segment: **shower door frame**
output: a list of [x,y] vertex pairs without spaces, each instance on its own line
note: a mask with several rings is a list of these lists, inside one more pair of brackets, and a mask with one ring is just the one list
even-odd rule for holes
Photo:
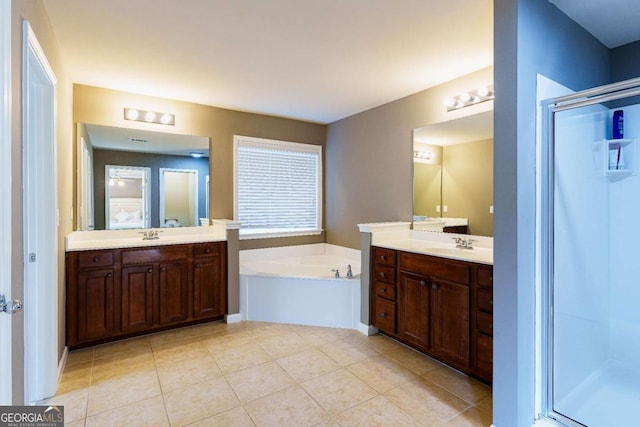
[[541,407],[540,418],[556,425],[565,425],[571,427],[586,427],[566,415],[553,411],[553,381],[554,367],[553,362],[554,350],[553,315],[554,299],[554,240],[555,140],[555,113],[640,95],[640,77],[573,93],[568,95],[541,101],[541,141],[538,151],[539,160],[538,193],[539,230],[536,234],[539,245],[537,249],[539,285],[541,295],[540,318],[542,322],[541,337],[538,350],[541,356],[541,377],[542,383],[540,391]]

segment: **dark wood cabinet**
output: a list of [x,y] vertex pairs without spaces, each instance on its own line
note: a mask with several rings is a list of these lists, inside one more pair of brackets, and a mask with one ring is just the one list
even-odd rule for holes
[[430,338],[429,316],[430,306],[430,286],[428,277],[413,274],[401,271],[399,278],[399,285],[398,334],[401,338],[425,349],[431,349]]
[[114,270],[110,268],[86,269],[81,267],[78,272],[76,297],[78,304],[77,314],[78,320],[77,336],[79,340],[92,340],[106,338],[113,334],[114,330],[114,319],[113,315],[114,295]]
[[467,369],[470,365],[470,331],[469,308],[470,297],[469,286],[438,280],[434,280],[431,285],[431,327],[433,339],[432,346],[434,354],[460,368]]
[[383,333],[396,339],[469,374],[488,382],[491,382],[492,364],[491,350],[492,344],[492,266],[400,251],[372,246],[371,271],[371,323]]
[[188,316],[188,298],[189,294],[188,283],[188,266],[187,261],[173,261],[160,264],[158,267],[159,272],[158,279],[159,302],[158,321],[159,325],[165,325],[185,321]]
[[493,362],[493,268],[486,266],[482,266],[477,269],[476,303],[473,312],[472,331],[475,365],[475,372],[478,377],[488,382],[492,382]]
[[89,251],[69,252],[66,257],[67,283],[66,319],[67,323],[66,340],[71,349],[197,322],[221,319],[226,313],[226,242],[208,242],[203,243]]
[[131,266],[122,268],[121,277],[121,291],[120,296],[121,312],[121,327],[123,332],[132,332],[150,329],[153,325],[153,264]]
[[224,272],[225,258],[224,253],[220,253],[219,248],[208,244],[198,245],[194,250],[193,281],[193,318],[203,318],[223,315],[226,310],[226,287],[216,286],[222,279]]

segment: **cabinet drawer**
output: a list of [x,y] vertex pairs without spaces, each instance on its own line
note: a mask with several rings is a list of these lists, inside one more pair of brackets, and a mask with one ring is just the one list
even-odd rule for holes
[[152,263],[154,262],[169,261],[187,259],[189,254],[189,245],[177,245],[174,246],[132,249],[122,251],[122,264]]
[[491,290],[483,289],[477,289],[477,309],[489,313],[493,313],[493,293]]
[[396,300],[396,286],[392,284],[378,281],[374,281],[375,294],[376,296],[388,299],[394,301]]
[[479,286],[492,287],[493,285],[493,269],[486,267],[479,267],[477,271],[477,280]]
[[383,298],[377,297],[375,299],[375,320],[374,325],[381,330],[392,333],[396,333],[396,304]]
[[221,251],[221,244],[216,242],[211,243],[195,244],[193,251],[194,251],[193,255],[197,257],[200,256],[219,256]]
[[377,262],[374,266],[374,275],[373,279],[376,280],[385,282],[390,283],[395,283],[395,276],[396,272],[395,267],[385,265],[377,264]]
[[376,263],[383,264],[391,266],[396,266],[396,253],[394,250],[385,248],[373,247],[373,262]]
[[101,251],[97,252],[91,251],[89,252],[83,252],[78,254],[78,267],[83,268],[100,267],[109,266],[113,265],[114,260],[114,256],[113,251]]
[[476,315],[476,325],[478,332],[489,335],[493,336],[493,316],[485,313],[477,312]]
[[477,374],[481,377],[490,382],[492,381],[493,361],[493,340],[491,337],[484,335],[478,335],[476,342],[476,354]]
[[424,255],[419,255],[401,252],[398,257],[399,266],[401,270],[421,275],[466,285],[470,284],[470,274],[471,268],[467,264],[450,261],[441,261],[437,258]]

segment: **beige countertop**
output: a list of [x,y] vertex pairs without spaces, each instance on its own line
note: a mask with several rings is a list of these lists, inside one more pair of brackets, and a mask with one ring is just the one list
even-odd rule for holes
[[89,231],[76,231],[66,236],[65,241],[66,252],[77,251],[155,246],[185,244],[223,241],[227,240],[225,228],[216,226],[199,227],[172,228],[153,229],[159,231],[157,239],[147,240],[143,239],[143,233],[149,230],[111,230]]

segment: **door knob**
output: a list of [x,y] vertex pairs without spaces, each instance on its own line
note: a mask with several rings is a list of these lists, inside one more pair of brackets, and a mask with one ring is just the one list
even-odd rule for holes
[[0,311],[9,314],[14,314],[22,310],[24,304],[19,300],[11,300],[7,301],[5,295],[1,293],[0,298]]

